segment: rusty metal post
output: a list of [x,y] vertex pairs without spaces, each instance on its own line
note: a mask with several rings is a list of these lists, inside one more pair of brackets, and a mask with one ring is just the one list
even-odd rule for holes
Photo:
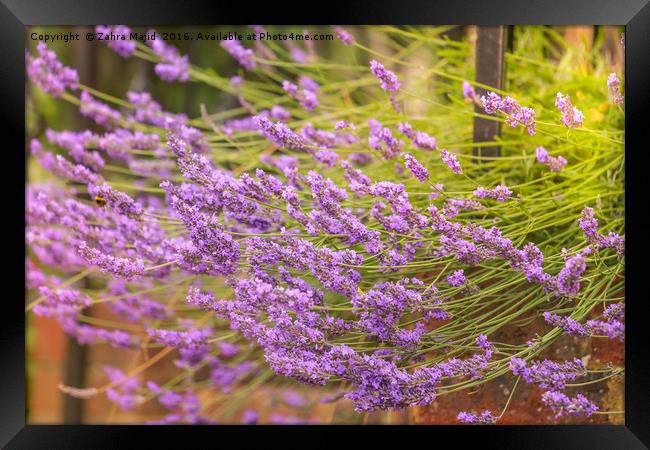
[[[503,89],[505,78],[505,54],[508,44],[512,42],[509,38],[511,31],[508,26],[477,26],[476,55],[476,82],[484,84],[499,89]],[[501,122],[475,117],[473,137],[473,142],[487,142],[492,141],[500,134]],[[474,147],[473,152],[474,156],[498,156],[500,152],[500,146],[492,146]],[[478,96],[485,95],[487,90],[477,87],[476,92]],[[478,105],[474,107],[477,113],[485,113]]]

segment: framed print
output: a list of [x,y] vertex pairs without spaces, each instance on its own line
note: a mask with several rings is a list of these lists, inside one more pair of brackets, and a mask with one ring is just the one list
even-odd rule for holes
[[643,336],[644,208],[637,199],[647,190],[641,173],[648,107],[650,6],[643,0],[618,2],[478,2],[328,3],[320,17],[298,14],[305,5],[243,5],[202,2],[2,2],[4,131],[7,139],[6,236],[25,226],[25,240],[7,238],[7,283],[20,291],[7,297],[2,344],[2,442],[8,448],[93,448],[138,446],[128,435],[169,445],[192,438],[213,442],[222,430],[253,438],[255,433],[322,432],[317,427],[380,435],[393,430],[488,442],[495,448],[639,449],[648,447],[648,354]]

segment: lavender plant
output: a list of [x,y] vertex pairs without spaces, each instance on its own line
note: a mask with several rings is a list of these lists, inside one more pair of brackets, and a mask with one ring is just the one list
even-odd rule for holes
[[[147,41],[114,40],[108,44],[118,58],[140,58],[166,83],[202,83],[236,99],[240,106],[211,113],[218,105],[208,104],[188,115],[169,112],[147,92],[128,91],[116,96],[95,90],[43,43],[25,56],[31,86],[75,107],[96,125],[84,131],[51,130],[30,139],[30,157],[51,175],[44,184],[31,180],[26,189],[28,312],[57,319],[64,331],[82,343],[159,352],[136,367],[106,367],[106,385],[61,387],[67,394],[82,397],[105,395],[125,411],[156,401],[169,412],[154,423],[295,423],[307,419],[260,412],[247,400],[249,394],[268,385],[290,386],[282,402],[301,410],[315,394],[324,404],[349,399],[358,413],[424,406],[452,392],[468,391],[498,378],[535,384],[547,390],[540,400],[558,415],[589,416],[603,411],[570,383],[581,376],[594,375],[593,383],[624,373],[622,368],[591,369],[580,361],[538,359],[563,333],[587,339],[624,339],[624,152],[622,80],[594,53],[588,69],[577,70],[577,55],[569,51],[555,64],[543,57],[548,30],[532,27],[519,28],[514,51],[507,55],[507,92],[474,82],[470,43],[443,39],[444,27],[413,28],[387,27],[332,29],[338,40],[323,48],[271,41],[213,43],[213,50],[233,58],[240,68],[231,74],[200,67],[151,30]],[[475,115],[508,124],[496,142],[472,142],[472,122]],[[518,401],[514,389],[502,411],[458,411],[460,423],[497,424],[509,403]],[[172,358],[177,374],[164,382],[152,380],[149,370],[164,358]],[[107,304],[122,320],[98,320],[89,313],[96,304]],[[520,341],[500,341],[501,330],[514,324],[526,335]],[[499,157],[473,156],[473,146],[501,146]],[[97,27],[127,37],[128,27]],[[537,335],[533,323],[542,324],[543,334]],[[474,88],[489,90],[479,97]]]

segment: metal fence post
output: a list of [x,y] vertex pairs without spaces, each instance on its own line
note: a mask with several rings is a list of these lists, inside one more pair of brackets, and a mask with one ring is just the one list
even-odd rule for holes
[[[505,80],[505,53],[509,43],[512,32],[507,26],[477,26],[476,55],[476,82],[484,84],[499,89],[503,89]],[[501,122],[475,116],[474,121],[473,142],[487,142],[492,141],[500,134]],[[474,147],[473,152],[474,156],[498,156],[500,152],[500,146],[494,145],[490,146]],[[477,96],[486,95],[486,90],[481,88],[476,88]],[[485,113],[477,104],[474,109],[478,113]]]

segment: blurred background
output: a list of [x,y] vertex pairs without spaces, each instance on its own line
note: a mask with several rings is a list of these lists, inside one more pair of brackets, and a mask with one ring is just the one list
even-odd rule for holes
[[[156,402],[150,402],[133,412],[122,412],[102,394],[83,400],[64,395],[58,387],[60,383],[70,386],[96,386],[106,383],[103,366],[108,365],[119,367],[137,359],[139,352],[99,345],[84,347],[65,335],[55,320],[27,314],[27,373],[28,399],[27,422],[34,424],[73,423],[137,423],[160,418],[165,412]],[[190,117],[200,117],[200,105],[205,104],[210,114],[239,106],[236,97],[199,83],[165,83],[155,76],[152,64],[137,58],[121,59],[103,42],[76,41],[47,43],[65,64],[77,69],[82,83],[120,98],[127,91],[148,91],[168,111],[175,113],[185,112]],[[343,423],[457,423],[456,414],[464,407],[480,404],[487,409],[501,410],[503,396],[508,394],[507,387],[498,383],[490,383],[473,394],[448,395],[429,406],[396,413],[355,414],[350,404],[344,401],[331,405],[320,405],[317,400],[324,393],[315,388],[315,399],[307,415],[322,423],[329,423],[334,416]],[[46,128],[77,130],[97,127],[92,121],[81,116],[74,105],[52,99],[27,82],[26,89],[26,156],[29,180],[37,182],[48,179],[49,175],[34,161],[29,158],[27,144],[32,137],[43,135]],[[619,41],[623,27],[593,26],[551,27],[570,43],[588,52],[599,42],[598,48],[614,71],[623,68],[624,50]],[[578,340],[564,335],[548,352],[561,353],[562,358],[578,357],[624,365],[623,345],[617,341],[599,340],[597,347],[588,340]],[[237,64],[227,53],[218,47],[219,41],[170,41],[195,65],[216,70],[224,76],[236,75],[239,71]],[[501,423],[556,423],[552,413],[542,407],[539,388],[519,385],[518,403],[511,406]],[[621,376],[609,381],[588,386],[601,402],[603,410],[622,410],[624,388]],[[443,36],[449,39],[468,42],[471,47],[476,45],[476,26],[448,27]],[[382,33],[365,28],[347,27],[362,42],[372,42],[375,47],[390,48]],[[164,361],[147,371],[148,377],[163,380],[174,375],[174,365]],[[33,27],[27,32],[46,33],[70,32],[84,34],[95,29],[91,27]],[[92,315],[99,321],[117,318],[104,304],[93,306]],[[589,420],[596,423],[623,423],[624,415],[595,415]],[[337,42],[315,42],[317,53],[327,55],[336,50]],[[250,31],[247,27],[200,27],[207,32]],[[261,386],[250,396],[273,396],[273,386]],[[514,326],[498,338],[503,341],[516,338],[518,330]],[[282,27],[282,32],[303,32],[305,26]],[[309,27],[310,32],[332,33],[330,27]],[[34,54],[37,42],[27,38],[26,47]],[[188,30],[192,27],[179,28],[156,28],[158,32]],[[277,407],[281,410],[286,400],[278,393]],[[561,418],[557,423],[572,423],[575,419]],[[423,59],[430,57],[425,50],[416,56]],[[513,27],[512,39],[517,40],[517,27]],[[560,58],[550,49],[549,58]],[[472,51],[467,64],[474,64]],[[134,31],[147,31],[134,26]],[[278,28],[266,27],[271,31]]]

